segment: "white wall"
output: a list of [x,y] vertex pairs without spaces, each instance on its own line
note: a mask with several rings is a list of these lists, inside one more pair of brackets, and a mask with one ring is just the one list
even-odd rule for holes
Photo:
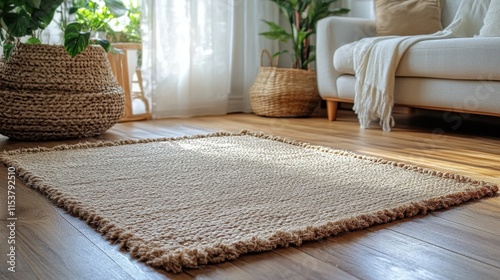
[[374,15],[373,0],[342,0],[342,7],[348,8],[352,11],[347,15],[351,17],[356,17],[369,18],[374,19],[375,17]]

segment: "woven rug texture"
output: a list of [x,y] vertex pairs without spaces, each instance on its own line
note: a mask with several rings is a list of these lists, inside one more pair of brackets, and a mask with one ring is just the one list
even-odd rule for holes
[[238,133],[221,133],[175,138],[88,143],[47,148],[23,149],[0,153],[0,161],[7,166],[13,166],[26,184],[47,196],[52,202],[84,220],[107,238],[124,247],[135,257],[153,266],[176,272],[206,264],[232,260],[245,253],[270,250],[326,237],[436,210],[494,194],[499,190],[497,185],[453,174],[438,172],[404,164],[262,134],[258,132],[244,131]]

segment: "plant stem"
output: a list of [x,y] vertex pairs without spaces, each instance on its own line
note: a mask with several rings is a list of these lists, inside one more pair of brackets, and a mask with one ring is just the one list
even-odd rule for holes
[[[297,52],[300,50],[300,43],[299,41],[298,43],[296,38],[294,38],[294,44],[297,44],[295,52],[296,60],[294,64],[294,68],[301,68],[302,61],[301,57],[302,57],[301,53]],[[296,10],[294,14],[295,17],[296,33],[294,37],[298,37],[298,33],[300,32],[301,28],[301,16],[300,12]]]

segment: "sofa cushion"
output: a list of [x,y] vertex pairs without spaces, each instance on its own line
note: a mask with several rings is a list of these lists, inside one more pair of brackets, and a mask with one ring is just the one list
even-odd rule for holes
[[[401,77],[396,79],[394,91],[394,100],[396,104],[439,109],[445,108],[475,112],[480,112],[484,114],[500,114],[500,82],[494,81],[479,81],[457,80],[414,78]],[[338,91],[337,97],[347,100],[354,100],[355,78],[351,75],[342,75],[336,80],[336,84]]]
[[[405,77],[420,77],[450,79],[479,80],[500,80],[500,47],[500,37],[477,37],[475,38],[459,38],[421,41],[409,48],[407,52],[403,55],[396,72],[396,76]],[[335,68],[338,72],[346,74],[354,74],[353,63],[353,50],[356,43],[352,43],[343,46],[335,51],[333,62]]]
[[403,1],[395,0],[375,0],[376,34],[378,36],[397,35],[408,35],[429,34],[434,33],[442,29],[441,18],[441,9],[440,0],[407,0]]
[[488,10],[484,19],[484,24],[481,29],[480,32],[479,36],[485,37],[496,36],[500,36],[500,1],[491,1]]

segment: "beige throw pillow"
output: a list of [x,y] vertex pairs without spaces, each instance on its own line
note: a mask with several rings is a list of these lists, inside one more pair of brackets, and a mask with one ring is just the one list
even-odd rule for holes
[[441,5],[440,0],[375,0],[376,34],[378,36],[398,35],[405,36],[409,35],[430,34],[442,30],[441,17]]

